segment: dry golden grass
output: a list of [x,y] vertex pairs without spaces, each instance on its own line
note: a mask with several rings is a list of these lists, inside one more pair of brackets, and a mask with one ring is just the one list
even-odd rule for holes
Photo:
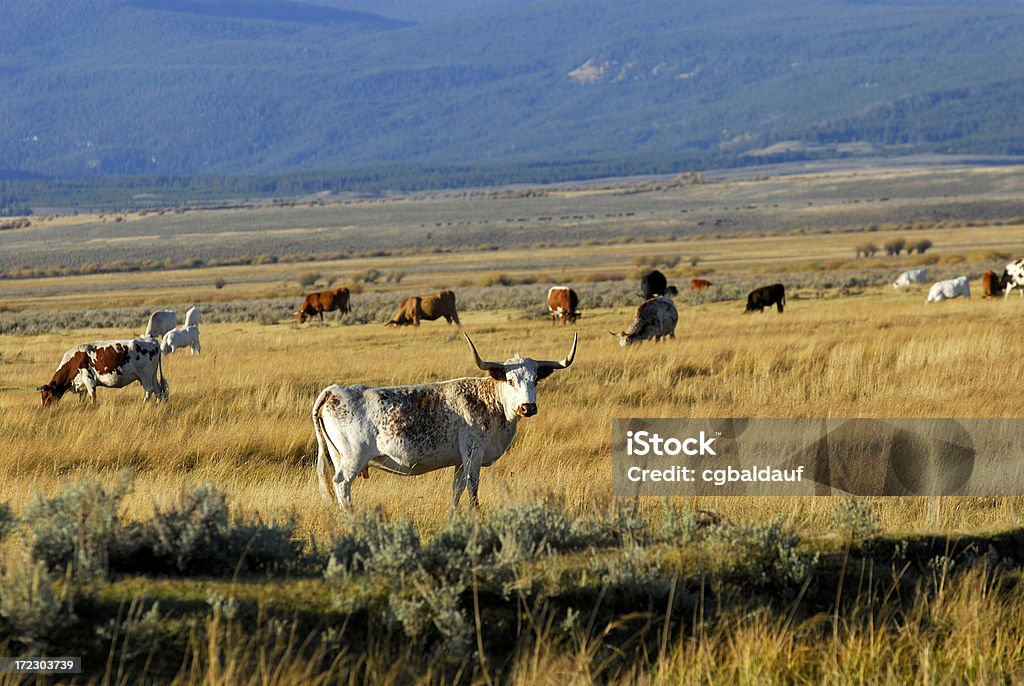
[[[737,302],[683,307],[676,340],[621,349],[607,331],[624,327],[631,310],[591,310],[578,323],[580,342],[576,364],[540,384],[538,416],[523,421],[509,453],[482,474],[483,506],[554,492],[574,513],[607,506],[610,490],[610,422],[615,417],[1011,417],[1019,414],[1015,394],[998,391],[1022,386],[1024,370],[1011,362],[1023,352],[1016,324],[1024,307],[1018,298],[995,302],[959,300],[925,307],[921,293],[877,291],[845,299],[805,300],[792,297],[785,314],[743,315]],[[0,474],[5,496],[20,505],[31,488],[54,491],[63,481],[96,474],[112,477],[125,466],[137,470],[136,488],[128,510],[147,517],[153,501],[166,502],[188,483],[211,481],[230,493],[237,507],[269,514],[294,508],[308,533],[325,534],[336,526],[338,514],[320,500],[313,475],[315,445],[308,412],[319,390],[330,383],[384,385],[415,383],[477,374],[464,339],[442,323],[425,323],[421,328],[397,331],[378,326],[203,325],[203,355],[180,352],[164,360],[171,391],[170,403],[141,405],[142,389],[100,390],[96,409],[71,394],[53,409],[42,408],[33,387],[47,381],[63,351],[73,343],[131,335],[132,331],[100,330],[0,339],[3,385],[0,395]],[[352,489],[355,506],[405,514],[430,530],[446,517],[451,473],[447,471],[407,479],[375,471]],[[537,320],[514,319],[505,312],[470,313],[464,319],[484,357],[505,359],[515,353],[552,359],[567,353],[572,330]],[[718,498],[700,503],[741,519],[786,514],[800,527],[824,533],[831,526],[828,499]],[[943,528],[957,530],[1004,528],[1017,522],[1014,499],[952,499],[943,510]],[[881,499],[882,526],[892,531],[925,528],[924,504],[917,499]]]

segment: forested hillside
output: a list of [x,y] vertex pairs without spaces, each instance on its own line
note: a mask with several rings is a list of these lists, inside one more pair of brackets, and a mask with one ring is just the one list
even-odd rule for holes
[[[0,121],[0,178],[289,174],[327,170],[370,170],[370,176],[392,177],[396,168],[417,170],[419,186],[432,168],[465,168],[485,183],[489,177],[573,177],[573,169],[621,171],[702,167],[816,155],[934,151],[1004,153],[1020,152],[1024,10],[1019,2],[934,0],[575,0],[529,3],[518,0],[453,0],[435,5],[356,2],[348,9],[342,0],[97,0],[87,5],[49,0],[7,0],[4,7],[6,40],[0,41]],[[370,6],[397,12],[396,17],[367,11]]]

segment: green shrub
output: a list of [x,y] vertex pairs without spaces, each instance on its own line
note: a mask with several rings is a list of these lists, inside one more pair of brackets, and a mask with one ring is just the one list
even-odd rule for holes
[[424,574],[419,574],[409,583],[391,593],[388,598],[388,611],[390,618],[401,626],[405,634],[411,638],[430,638],[432,628],[441,638],[439,649],[445,651],[451,659],[456,660],[468,654],[472,646],[473,626],[461,604],[460,589]]
[[707,538],[708,542],[721,546],[723,557],[723,572],[734,581],[756,588],[777,592],[799,588],[813,573],[818,563],[818,554],[806,555],[798,551],[800,536],[794,531],[783,527],[781,519],[768,523],[746,523],[740,524],[726,523],[711,530]]
[[582,518],[572,521],[573,541],[574,547],[583,548],[598,548],[619,547],[629,545],[644,545],[654,540],[649,524],[645,519],[624,508],[615,507],[594,518]]
[[8,502],[0,503],[0,543],[17,527],[18,522]]
[[671,503],[667,497],[663,501],[663,513],[660,524],[660,539],[664,542],[676,545],[692,542],[698,529],[698,522],[693,512],[677,507]]
[[120,484],[109,490],[96,481],[91,480],[68,485],[63,492],[50,499],[34,492],[24,509],[22,519],[31,556],[42,562],[50,569],[61,569],[70,563],[75,580],[87,581],[105,579],[109,571],[109,556],[119,524],[120,501],[131,489],[130,477],[124,476]]
[[296,565],[301,559],[303,546],[295,537],[296,521],[291,517],[265,523],[257,514],[256,521],[247,521],[240,517],[231,518],[225,495],[209,483],[181,493],[177,505],[166,511],[156,510],[152,519],[131,529],[121,542],[122,561],[118,567],[142,572],[151,571],[184,574],[230,574],[236,570],[251,573],[283,570]]
[[880,520],[876,505],[871,501],[864,498],[847,497],[834,500],[833,504],[832,519],[834,527],[849,534],[852,539],[858,539],[875,534],[880,530]]
[[6,568],[0,576],[0,616],[3,620],[0,633],[28,645],[41,647],[58,640],[66,627],[73,621],[54,585],[53,580],[46,568],[46,564],[43,560],[31,561],[26,560]]
[[572,524],[561,510],[544,503],[535,503],[506,507],[493,512],[489,518],[494,531],[500,542],[501,553],[510,562],[554,551],[573,549],[579,547],[579,538],[574,534]]
[[342,579],[353,573],[361,571],[371,574],[378,572],[388,576],[400,577],[418,568],[420,564],[420,539],[413,525],[404,519],[394,524],[388,523],[379,512],[364,512],[352,521],[350,531],[335,542],[327,574],[328,578]]

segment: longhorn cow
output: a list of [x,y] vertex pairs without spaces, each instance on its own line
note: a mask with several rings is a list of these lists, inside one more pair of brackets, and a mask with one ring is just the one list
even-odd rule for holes
[[330,385],[320,393],[311,409],[318,449],[316,470],[322,494],[327,498],[332,490],[342,511],[351,511],[351,483],[370,466],[401,475],[417,475],[453,466],[452,507],[457,507],[462,491],[468,487],[472,506],[477,507],[480,469],[493,463],[505,453],[515,437],[519,419],[537,415],[536,382],[572,364],[578,344],[576,335],[568,356],[560,361],[539,361],[517,355],[504,362],[482,361],[471,339],[466,335],[478,368],[487,375],[411,386],[379,387]]

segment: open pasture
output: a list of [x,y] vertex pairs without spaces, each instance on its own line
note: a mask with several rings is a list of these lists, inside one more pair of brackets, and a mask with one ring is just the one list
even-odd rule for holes
[[[1021,350],[1016,324],[1024,310],[1019,298],[923,305],[920,295],[876,289],[856,297],[805,300],[793,292],[785,314],[744,315],[735,301],[682,306],[676,340],[621,350],[607,331],[624,328],[632,314],[631,306],[589,310],[577,325],[581,342],[574,367],[539,384],[539,416],[522,420],[519,435],[508,453],[481,477],[483,506],[556,494],[577,513],[608,506],[610,487],[610,421],[616,417],[730,416],[853,417],[1016,417],[1016,396],[992,390],[1017,387],[1023,372],[1008,362]],[[98,408],[69,395],[55,409],[41,408],[33,386],[46,382],[63,350],[73,342],[129,336],[133,330],[84,330],[0,339],[2,431],[5,438],[0,475],[16,502],[33,487],[51,491],[63,481],[132,467],[137,473],[133,502],[141,509],[174,496],[183,484],[210,481],[227,490],[238,507],[270,514],[294,508],[310,533],[328,535],[338,514],[318,499],[313,472],[315,446],[309,412],[317,392],[330,383],[381,385],[416,383],[477,374],[466,341],[452,328],[436,322],[396,332],[376,324],[341,326],[202,324],[203,355],[176,354],[163,360],[172,395],[168,404],[142,406],[140,389],[100,390]],[[463,322],[485,357],[503,359],[516,353],[556,360],[567,352],[572,329],[509,311],[465,313]],[[353,486],[356,508],[376,508],[434,527],[447,515],[451,470],[411,479],[375,472]],[[810,529],[828,530],[828,499],[737,499],[701,504],[740,518],[786,514]],[[966,500],[944,510],[944,527],[960,530],[1009,526],[1017,522],[1012,502]],[[920,503],[890,498],[881,502],[886,526],[899,530],[925,527]]]
[[[124,218],[52,217],[4,234],[3,261],[45,264],[58,253],[70,265],[86,258],[95,246],[137,246],[163,253],[116,253],[131,258],[172,257],[179,242],[213,251],[199,267],[0,280],[0,329],[33,334],[0,337],[0,404],[5,437],[0,472],[8,483],[47,489],[76,474],[112,474],[126,465],[138,470],[136,502],[170,496],[182,483],[210,480],[237,495],[237,506],[268,512],[297,503],[310,532],[327,530],[333,514],[315,498],[310,407],[319,390],[330,383],[405,384],[476,374],[463,338],[440,323],[395,332],[380,326],[403,295],[447,287],[456,290],[464,323],[485,356],[503,359],[515,353],[558,359],[571,338],[569,330],[547,324],[544,297],[549,284],[571,283],[581,295],[580,359],[572,369],[540,384],[540,416],[524,421],[509,453],[483,476],[483,501],[526,498],[552,490],[579,512],[607,500],[609,481],[609,422],[619,416],[949,416],[996,417],[1018,415],[1013,393],[997,392],[1017,383],[1015,323],[1024,307],[1017,294],[1004,302],[982,301],[978,277],[1024,252],[1024,225],[1006,217],[992,224],[983,219],[1024,200],[1024,191],[1013,168],[882,171],[691,183],[629,181],[530,191],[439,194],[371,201],[160,213]],[[47,381],[63,351],[78,342],[138,335],[149,309],[203,307],[202,356],[176,355],[164,360],[172,398],[166,406],[142,408],[136,390],[102,391],[96,410],[67,397],[55,410],[41,410],[32,388]],[[621,351],[608,333],[626,328],[636,305],[636,275],[656,264],[682,287],[677,340]],[[447,510],[448,473],[405,479],[377,473],[354,487],[355,503],[437,523]],[[303,272],[319,286],[357,283],[349,316],[328,315],[328,325],[295,326],[292,312],[301,300]],[[286,234],[319,237],[315,245],[339,255],[319,260],[211,266],[213,260],[258,252],[256,243]],[[925,288],[896,292],[888,285],[900,270],[927,265],[931,280],[967,273],[974,281],[974,299],[924,306]],[[775,281],[786,283],[790,304],[785,314],[741,315],[743,298],[750,288]],[[821,527],[820,504],[779,501],[716,503],[725,510],[792,512]],[[974,510],[946,509],[947,526],[1008,525],[1009,509],[1002,505]],[[925,254],[861,258],[858,246],[925,237],[933,244]],[[916,504],[891,501],[887,522],[894,527],[919,527]],[[524,222],[498,220],[502,215],[551,218],[542,236],[529,234]],[[355,253],[322,238],[336,231],[356,237]],[[691,275],[710,279],[716,286],[697,295],[685,291]],[[445,250],[426,254],[419,224]],[[389,501],[399,482],[403,498]]]
[[[120,259],[182,259],[193,246],[214,251],[192,267],[0,278],[0,535],[12,529],[9,502],[24,534],[2,542],[0,634],[25,651],[30,636],[84,653],[90,677],[182,683],[762,683],[870,683],[1012,682],[1021,676],[1020,498],[944,498],[936,525],[923,498],[705,498],[669,503],[611,498],[611,420],[620,417],[1019,417],[1024,298],[982,300],[979,275],[1024,254],[1017,178],[1000,169],[866,174],[740,181],[659,189],[596,187],[557,191],[559,202],[611,202],[603,217],[596,205],[530,233],[467,230],[466,243],[435,252],[421,240],[420,228],[452,238],[468,227],[454,216],[440,228],[431,203],[456,202],[485,214],[500,204],[513,218],[551,195],[515,194],[380,201],[366,207],[411,215],[406,224],[353,232],[367,239],[354,254],[330,243],[327,255],[302,242],[303,259],[220,264],[284,236],[237,229],[257,216],[279,228],[321,224],[332,206],[196,211],[104,222],[83,218],[42,220],[14,238],[39,242],[23,264],[82,263],[116,231],[174,216],[224,226],[202,240],[187,232],[121,255]],[[450,514],[451,470],[403,478],[374,470],[351,489],[357,520],[346,519],[317,493],[311,405],[330,383],[380,385],[419,383],[479,374],[461,332],[438,321],[397,330],[381,326],[401,296],[443,287],[457,291],[461,320],[485,359],[562,358],[578,330],[577,361],[538,384],[538,415],[523,420],[508,453],[481,474],[481,517],[463,520]],[[96,408],[72,395],[45,409],[33,388],[48,381],[63,352],[77,343],[139,335],[152,308],[202,306],[202,355],[179,352],[164,359],[170,402],[142,405],[142,388],[100,389]],[[626,329],[639,301],[637,274],[656,265],[681,287],[676,339],[622,349],[608,332]],[[298,327],[292,314],[305,290],[354,283],[352,314]],[[927,266],[930,280],[966,274],[974,297],[925,306],[926,286],[897,291],[889,283],[905,268]],[[679,199],[713,192],[745,228],[680,223]],[[548,286],[569,283],[580,294],[582,317],[574,326],[552,326],[543,307]],[[787,285],[786,313],[742,314],[746,291],[779,280]],[[932,241],[926,254],[858,258],[857,247],[898,238]],[[11,615],[16,590],[29,585],[30,612]],[[125,467],[134,471],[131,491],[111,499]],[[71,486],[90,478],[113,489],[105,496]],[[700,294],[685,290],[694,275],[716,284]],[[37,541],[70,540],[67,550],[36,550]],[[221,538],[188,527],[217,520]],[[118,517],[89,519],[113,501]],[[697,521],[695,510],[711,510],[722,522]],[[473,548],[482,527],[491,533],[484,548]],[[63,595],[43,608],[48,587]],[[76,243],[77,226],[93,238]],[[371,246],[390,235],[379,255]]]

